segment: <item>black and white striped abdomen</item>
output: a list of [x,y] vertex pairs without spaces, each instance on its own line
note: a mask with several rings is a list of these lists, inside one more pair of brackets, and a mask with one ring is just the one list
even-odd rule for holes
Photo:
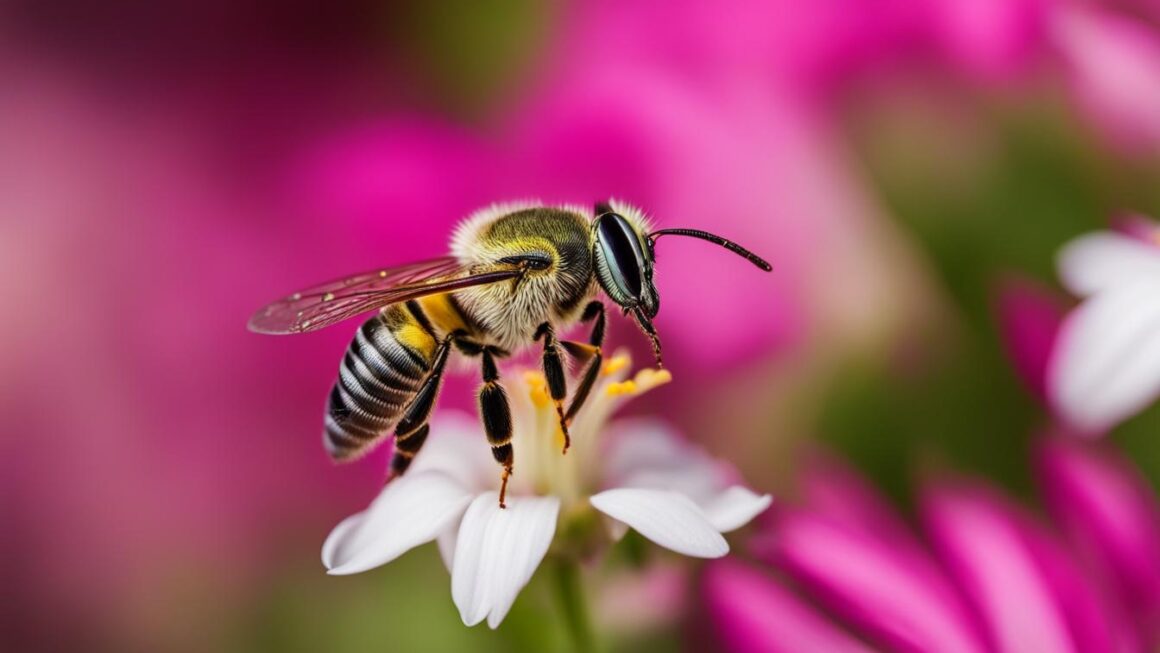
[[345,354],[339,370],[339,377],[329,396],[325,418],[324,443],[329,454],[336,460],[349,460],[364,453],[385,436],[401,417],[406,406],[415,395],[431,365],[430,353],[401,342],[396,332],[413,317],[405,309],[393,312],[389,320],[384,313],[374,316],[361,326]]

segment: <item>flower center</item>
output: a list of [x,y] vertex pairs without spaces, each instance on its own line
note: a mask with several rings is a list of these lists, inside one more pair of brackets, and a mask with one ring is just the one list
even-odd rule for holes
[[526,488],[539,495],[556,495],[566,504],[582,503],[597,481],[596,474],[601,468],[598,440],[614,410],[627,399],[641,394],[670,381],[672,377],[668,370],[641,369],[633,378],[627,378],[632,366],[628,355],[618,354],[610,358],[601,369],[600,376],[587,401],[569,425],[573,447],[563,455],[564,435],[542,371],[527,371],[522,375],[523,385],[518,391],[526,392],[528,412],[516,415],[517,456],[515,477],[531,485]]

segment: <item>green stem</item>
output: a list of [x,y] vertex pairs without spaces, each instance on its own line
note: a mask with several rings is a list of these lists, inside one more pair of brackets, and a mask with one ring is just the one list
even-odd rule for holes
[[555,564],[555,576],[557,593],[562,613],[574,650],[578,653],[592,653],[596,651],[595,636],[582,583],[580,566],[576,561],[560,557]]

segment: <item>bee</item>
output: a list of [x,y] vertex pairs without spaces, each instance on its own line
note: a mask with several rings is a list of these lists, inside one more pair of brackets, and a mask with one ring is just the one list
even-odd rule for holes
[[[726,248],[768,272],[771,266],[753,253],[724,238],[697,229],[653,229],[640,209],[614,201],[596,204],[593,211],[572,206],[498,205],[476,212],[455,229],[449,256],[367,272],[305,289],[258,310],[249,321],[249,330],[265,334],[296,334],[314,331],[378,308],[378,312],[361,325],[345,353],[327,403],[323,438],[326,449],[335,461],[352,460],[367,452],[393,430],[395,443],[387,480],[403,475],[429,435],[429,421],[452,353],[480,359],[483,383],[478,392],[478,408],[494,458],[502,467],[499,503],[502,508],[514,460],[511,413],[496,361],[538,344],[547,387],[564,433],[564,454],[569,446],[568,425],[589,395],[603,362],[606,305],[596,297],[600,291],[638,325],[650,341],[658,367],[662,367],[661,342],[653,321],[660,307],[654,280],[655,244],[660,237],[671,235],[698,238]],[[581,365],[578,383],[568,404],[565,354]],[[560,338],[560,334],[578,323],[591,324],[587,342]]]

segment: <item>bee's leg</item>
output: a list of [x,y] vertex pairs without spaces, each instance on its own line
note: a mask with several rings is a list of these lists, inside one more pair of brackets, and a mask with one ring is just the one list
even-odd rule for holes
[[441,343],[436,352],[431,370],[406,408],[395,430],[394,453],[392,457],[389,470],[388,481],[405,473],[411,462],[426,440],[429,430],[427,422],[439,393],[443,375],[449,356],[450,348],[456,336],[450,334]]
[[661,345],[659,335],[651,321],[641,308],[637,307],[631,310],[631,311],[641,329],[650,340],[658,369],[663,368]]
[[483,385],[478,394],[480,413],[488,440],[494,457],[503,467],[499,497],[499,506],[505,508],[505,498],[508,479],[512,472],[514,454],[511,442],[512,436],[512,419],[508,399],[503,387],[499,382],[499,376],[493,353],[490,347],[484,347],[481,352]]
[[593,301],[586,306],[580,321],[584,323],[595,320],[587,344],[564,340],[561,344],[569,354],[578,360],[588,362],[584,375],[565,414],[566,422],[570,423],[586,400],[598,376],[603,363],[602,347],[605,335],[605,306],[599,301]]
[[558,341],[550,323],[545,322],[539,326],[534,336],[534,340],[538,341],[542,338],[544,342],[544,348],[542,358],[543,369],[550,397],[554,402],[560,425],[564,438],[563,453],[567,453],[570,443],[570,436],[565,415],[564,400],[567,395],[566,377],[563,359],[561,355]]

